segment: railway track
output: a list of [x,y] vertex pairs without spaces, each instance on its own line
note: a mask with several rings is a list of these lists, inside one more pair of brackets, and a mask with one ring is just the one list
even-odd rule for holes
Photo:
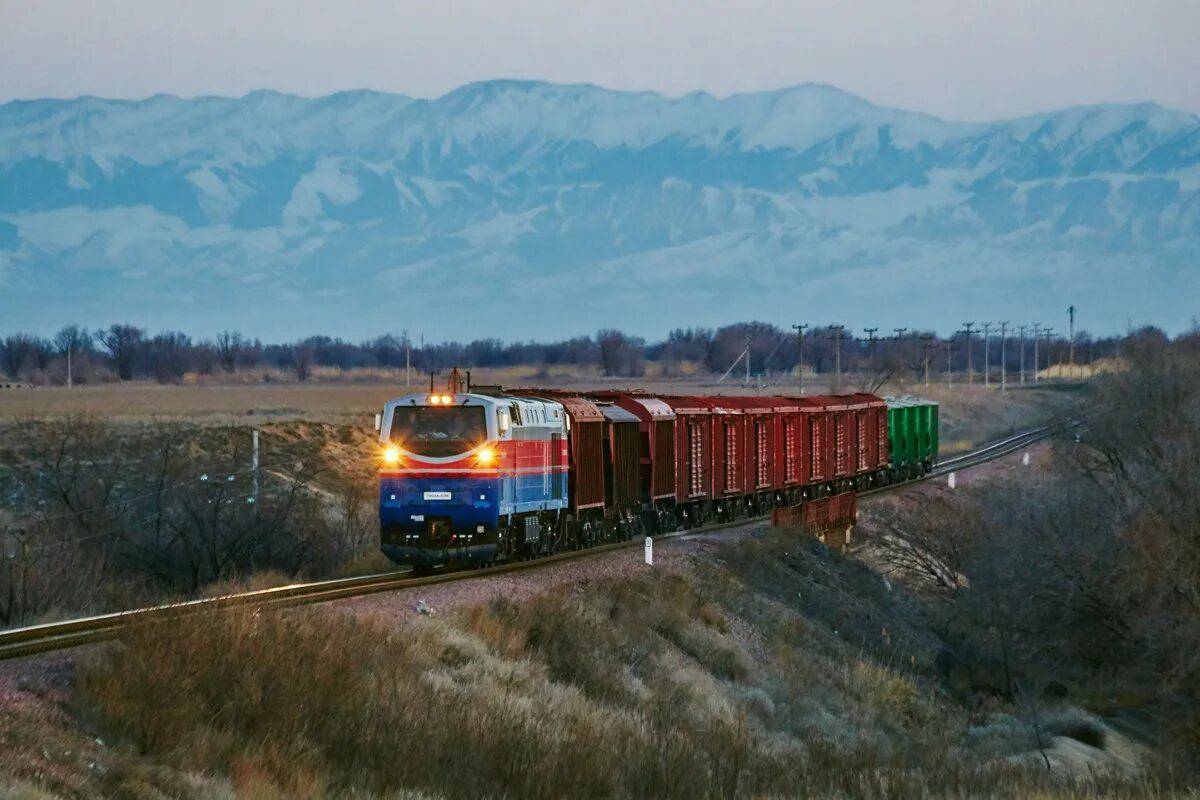
[[[23,627],[0,632],[0,661],[114,639],[123,631],[136,626],[158,624],[192,615],[242,607],[277,608],[318,603],[388,591],[426,586],[535,568],[559,562],[642,545],[639,539],[604,544],[582,550],[564,552],[532,560],[512,562],[482,569],[453,571],[417,576],[408,571],[384,573],[370,576],[303,583]],[[862,497],[900,490],[930,479],[983,464],[1013,453],[1076,425],[1076,420],[1037,428],[943,461],[924,476],[860,492]],[[710,524],[695,528],[654,536],[659,541],[673,539],[748,524],[765,516]]]

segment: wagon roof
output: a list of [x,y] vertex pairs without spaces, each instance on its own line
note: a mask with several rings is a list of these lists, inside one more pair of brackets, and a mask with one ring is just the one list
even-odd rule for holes
[[779,396],[722,396],[712,398],[729,406],[747,411],[774,412],[789,409],[798,409],[800,404],[793,399]]
[[597,406],[607,420],[611,422],[620,423],[631,423],[636,424],[640,421],[637,416],[625,409],[611,403],[599,403]]
[[598,391],[587,393],[592,397],[599,400],[620,404],[643,421],[658,420],[669,420],[674,419],[675,413],[669,405],[656,397],[641,394],[613,391]]
[[696,396],[659,395],[660,399],[677,412],[688,412],[693,413],[706,412],[711,413],[715,410],[711,398]]

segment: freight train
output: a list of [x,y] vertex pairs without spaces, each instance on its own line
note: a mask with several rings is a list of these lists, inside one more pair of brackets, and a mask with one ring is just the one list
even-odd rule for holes
[[936,464],[938,448],[937,404],[913,398],[884,399],[871,394],[816,396],[685,396],[616,391],[570,392],[461,385],[454,379],[449,390],[408,394],[388,402],[376,420],[380,436],[380,501],[381,549],[392,561],[422,570],[441,565],[480,564],[539,556],[637,536],[769,513],[771,509],[920,476]]

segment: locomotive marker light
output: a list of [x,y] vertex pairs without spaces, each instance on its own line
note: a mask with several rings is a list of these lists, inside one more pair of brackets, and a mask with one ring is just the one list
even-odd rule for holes
[[652,537],[648,536],[645,539],[644,552],[645,564],[653,566],[653,544]]
[[392,446],[384,448],[383,457],[384,462],[388,464],[398,464],[400,461],[400,451],[398,447]]
[[495,460],[496,454],[492,448],[487,447],[483,447],[476,453],[476,460],[478,464],[485,466],[491,464]]

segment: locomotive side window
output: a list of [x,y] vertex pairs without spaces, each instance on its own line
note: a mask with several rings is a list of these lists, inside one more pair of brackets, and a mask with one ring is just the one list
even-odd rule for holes
[[435,457],[446,457],[466,452],[487,439],[486,412],[482,406],[399,406],[394,409],[389,438],[391,442],[414,454]]

